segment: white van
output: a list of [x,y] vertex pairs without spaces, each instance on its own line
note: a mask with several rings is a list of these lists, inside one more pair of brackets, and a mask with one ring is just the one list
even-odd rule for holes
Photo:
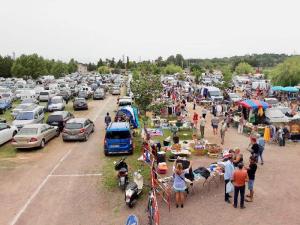
[[28,99],[28,98],[35,99],[36,97],[36,92],[33,90],[23,90],[20,94],[20,96],[19,94],[21,100]]
[[44,119],[44,107],[40,106],[34,106],[31,108],[26,108],[26,110],[23,110],[18,113],[15,120],[12,123],[12,125],[16,126],[18,129],[19,131],[24,125],[31,124],[42,123]]
[[48,102],[49,100],[50,99],[55,96],[55,92],[52,90],[43,90],[45,91],[41,91],[39,97],[39,101],[44,101]]
[[207,92],[207,98],[211,99],[213,101],[223,101],[224,97],[223,97],[222,93],[219,88],[212,86],[205,86],[207,87],[203,87],[202,92],[203,94],[203,92]]

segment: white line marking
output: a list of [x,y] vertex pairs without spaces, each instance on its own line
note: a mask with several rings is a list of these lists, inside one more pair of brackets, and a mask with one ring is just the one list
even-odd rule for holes
[[82,177],[97,176],[102,176],[101,172],[100,174],[52,174],[51,177]]
[[49,178],[55,171],[66,158],[71,152],[72,150],[71,148],[59,161],[54,167],[43,181],[37,188],[34,192],[29,198],[26,202],[25,204],[16,215],[13,219],[10,225],[15,225],[21,216],[25,211],[29,205],[30,205],[33,200],[38,194],[44,185],[45,185]]

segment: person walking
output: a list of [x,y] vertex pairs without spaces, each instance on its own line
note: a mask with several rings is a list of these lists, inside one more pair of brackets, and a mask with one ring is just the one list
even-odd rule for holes
[[245,183],[248,182],[249,178],[248,177],[247,170],[244,169],[243,163],[239,163],[238,168],[238,170],[235,170],[233,174],[234,193],[234,208],[237,208],[239,193],[240,195],[240,208],[243,209],[245,208],[244,204],[245,190]]
[[207,110],[208,109],[204,108],[202,110],[202,117],[205,118],[207,114]]
[[105,119],[106,129],[108,126],[111,122],[112,121],[110,116],[108,112],[107,113],[105,117]]
[[201,139],[205,138],[204,137],[204,135],[205,129],[206,121],[205,117],[202,116],[200,119],[200,131]]
[[246,195],[249,199],[244,200],[247,202],[251,202],[253,201],[254,191],[254,185],[255,175],[257,168],[256,160],[255,157],[251,156],[249,160],[250,162],[249,167],[246,167],[249,179],[248,183],[249,195]]
[[227,183],[231,181],[233,177],[234,169],[233,162],[232,164],[233,160],[232,155],[230,155],[227,160],[223,163],[225,172],[224,173],[225,189],[225,202],[230,203],[231,203],[229,199],[231,197],[227,191],[226,189]]
[[211,123],[213,130],[213,134],[216,135],[217,135],[218,131],[218,129],[219,119],[215,116],[213,116],[212,120],[211,118]]
[[243,130],[245,121],[244,118],[243,114],[242,114],[239,120],[238,128],[238,132],[239,134],[243,134]]
[[258,155],[257,159],[257,163],[258,162],[260,158],[261,164],[262,166],[264,163],[263,157],[263,153],[265,148],[265,143],[264,136],[263,138],[260,134],[259,137],[257,141],[257,143],[259,147]]
[[220,131],[221,140],[221,144],[224,145],[225,133],[227,130],[227,123],[224,121],[223,120]]

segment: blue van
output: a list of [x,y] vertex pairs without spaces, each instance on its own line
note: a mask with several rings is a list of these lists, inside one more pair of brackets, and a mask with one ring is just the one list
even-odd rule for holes
[[127,122],[113,122],[107,127],[104,142],[104,151],[105,155],[116,154],[132,154],[133,152],[133,143],[132,134],[130,128],[130,124]]

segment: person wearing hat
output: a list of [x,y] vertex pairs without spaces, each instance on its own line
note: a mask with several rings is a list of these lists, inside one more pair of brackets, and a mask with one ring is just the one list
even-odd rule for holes
[[247,170],[244,169],[244,167],[243,163],[239,163],[238,165],[238,169],[234,171],[233,176],[234,194],[234,208],[237,208],[239,193],[240,195],[240,208],[243,209],[245,208],[244,204],[245,190],[245,183],[249,181]]

